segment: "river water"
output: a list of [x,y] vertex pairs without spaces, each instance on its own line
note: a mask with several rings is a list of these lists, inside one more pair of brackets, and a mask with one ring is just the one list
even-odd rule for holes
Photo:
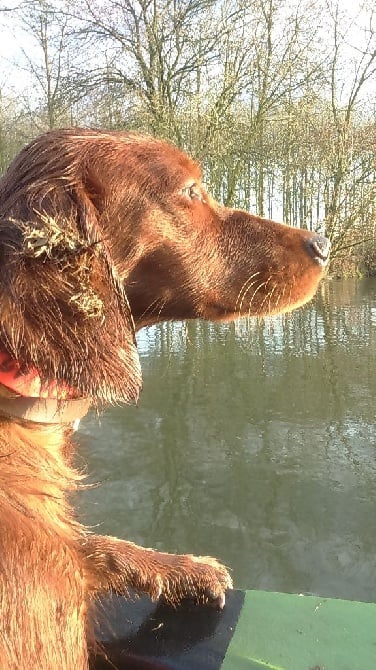
[[375,426],[376,368],[376,280],[324,281],[314,301],[291,315],[250,322],[244,320],[231,324],[210,324],[202,322],[166,324],[141,331],[138,340],[145,384],[138,407],[111,408],[99,420],[94,414],[83,421],[79,432],[80,462],[88,463],[89,480],[102,485],[79,495],[79,517],[102,533],[108,533],[163,550],[214,555],[231,567],[236,587],[316,594],[367,601],[376,599],[376,430]]

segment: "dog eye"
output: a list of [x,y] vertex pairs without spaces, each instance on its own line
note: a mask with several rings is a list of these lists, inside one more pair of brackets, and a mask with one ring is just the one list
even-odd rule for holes
[[199,187],[196,183],[192,184],[182,189],[182,194],[186,195],[192,200],[203,200],[202,192],[201,191]]

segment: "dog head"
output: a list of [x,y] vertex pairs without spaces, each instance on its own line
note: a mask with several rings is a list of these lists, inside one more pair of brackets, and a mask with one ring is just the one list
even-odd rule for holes
[[72,129],[49,132],[31,143],[16,157],[0,184],[0,294],[2,309],[0,328],[0,348],[22,363],[25,369],[36,368],[43,380],[65,383],[97,401],[129,401],[137,398],[141,385],[141,375],[135,340],[136,329],[162,320],[200,318],[222,320],[288,311],[301,305],[313,296],[328,259],[329,245],[325,238],[219,205],[204,191],[198,166],[181,151],[166,142],[134,134]]

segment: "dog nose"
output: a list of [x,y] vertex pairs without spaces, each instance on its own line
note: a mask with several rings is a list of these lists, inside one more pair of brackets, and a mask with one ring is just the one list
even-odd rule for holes
[[330,241],[325,236],[321,235],[313,235],[306,243],[309,251],[313,258],[319,263],[323,265],[327,264],[329,258],[330,248]]

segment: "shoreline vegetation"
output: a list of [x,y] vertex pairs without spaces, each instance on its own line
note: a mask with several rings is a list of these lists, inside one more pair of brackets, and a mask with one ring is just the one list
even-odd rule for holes
[[0,59],[0,174],[23,145],[47,129],[72,125],[141,131],[170,140],[201,161],[208,190],[228,207],[242,208],[268,218],[326,234],[332,241],[330,277],[376,276],[376,112],[375,101],[376,47],[376,8],[365,0],[351,8],[339,0],[249,0],[157,0],[102,0],[99,4],[69,0],[29,0],[16,3],[10,0],[6,9],[0,9],[0,30],[8,47]]

